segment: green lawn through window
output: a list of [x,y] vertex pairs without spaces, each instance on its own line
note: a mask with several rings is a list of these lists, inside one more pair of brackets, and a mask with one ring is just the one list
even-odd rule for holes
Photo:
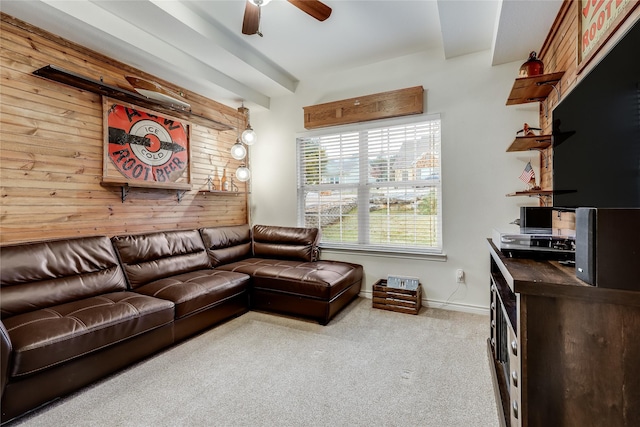
[[[370,244],[383,244],[409,246],[436,246],[437,215],[417,213],[406,205],[392,205],[389,210],[383,209],[374,210],[370,212]],[[322,232],[323,242],[333,242],[357,243],[358,231],[357,208],[341,217],[341,220],[323,228]]]

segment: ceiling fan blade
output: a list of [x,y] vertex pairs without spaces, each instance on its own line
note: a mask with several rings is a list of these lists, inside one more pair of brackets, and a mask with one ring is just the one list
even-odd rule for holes
[[250,35],[257,34],[259,30],[260,12],[260,7],[255,5],[248,0],[247,0],[245,10],[242,29],[242,34]]
[[332,9],[328,6],[318,0],[287,0],[293,5],[316,19],[320,21],[324,21],[331,15]]

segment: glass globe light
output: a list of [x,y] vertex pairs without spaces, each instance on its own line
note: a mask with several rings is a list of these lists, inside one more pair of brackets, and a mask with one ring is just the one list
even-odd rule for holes
[[231,147],[231,155],[234,159],[238,160],[242,160],[246,157],[247,151],[245,147],[241,144],[239,140]]
[[272,0],[249,0],[251,3],[257,6],[265,6]]
[[246,130],[242,132],[241,138],[244,143],[249,146],[254,144],[255,143],[257,139],[257,135],[256,134],[253,130],[250,125],[248,125]]
[[235,174],[237,179],[242,182],[245,182],[249,180],[251,174],[249,169],[243,164],[237,169]]

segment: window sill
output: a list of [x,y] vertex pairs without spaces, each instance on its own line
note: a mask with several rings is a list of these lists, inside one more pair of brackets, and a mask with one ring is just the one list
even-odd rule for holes
[[389,258],[416,259],[443,262],[447,261],[447,255],[444,253],[430,253],[407,250],[403,251],[399,249],[396,251],[385,250],[385,251],[379,249],[353,246],[348,247],[342,246],[337,246],[324,243],[326,244],[320,244],[321,253],[350,253],[359,255]]

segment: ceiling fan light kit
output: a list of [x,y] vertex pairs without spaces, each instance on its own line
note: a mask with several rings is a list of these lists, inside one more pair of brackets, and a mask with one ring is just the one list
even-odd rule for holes
[[266,6],[272,0],[248,0],[248,1],[256,6]]
[[[245,9],[242,28],[242,33],[246,35],[252,35],[256,34],[262,37],[264,35],[259,31],[260,23],[260,16],[261,8],[267,5],[272,0],[246,0],[246,4]],[[328,6],[318,0],[287,0],[291,4],[319,21],[324,21],[331,15],[332,9]]]

